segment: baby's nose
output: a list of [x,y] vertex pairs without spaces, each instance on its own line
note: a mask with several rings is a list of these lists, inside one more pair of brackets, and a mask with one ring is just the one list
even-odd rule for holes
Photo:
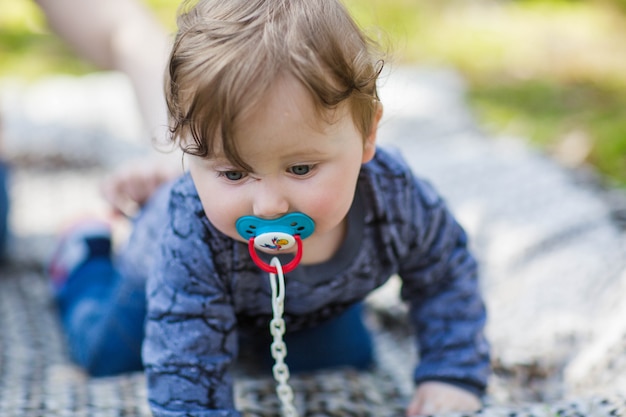
[[262,190],[255,196],[253,206],[253,215],[261,218],[272,219],[283,215],[289,212],[289,203],[283,192],[277,187],[262,187]]

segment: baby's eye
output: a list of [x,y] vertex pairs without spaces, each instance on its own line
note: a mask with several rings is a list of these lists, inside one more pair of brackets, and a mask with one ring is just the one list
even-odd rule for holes
[[222,177],[223,176],[230,181],[238,181],[244,178],[245,176],[244,172],[238,171],[226,171],[221,173]]
[[307,174],[312,170],[313,166],[311,165],[296,165],[289,168],[289,172],[293,174],[298,176],[302,176]]

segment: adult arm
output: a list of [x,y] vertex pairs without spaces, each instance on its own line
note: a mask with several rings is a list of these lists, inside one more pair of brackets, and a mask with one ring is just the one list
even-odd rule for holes
[[[49,26],[81,56],[102,69],[119,71],[127,75],[133,87],[145,128],[151,138],[161,145],[169,144],[167,113],[163,88],[166,63],[171,46],[165,29],[145,5],[136,0],[36,0],[46,17]],[[138,207],[142,206],[160,185],[182,173],[180,152],[170,153],[156,153],[141,161],[133,160],[124,164],[102,182],[103,195],[115,210],[132,216]]]
[[157,128],[162,134],[167,123],[167,115],[163,89],[164,72],[170,45],[166,31],[146,6],[135,0],[35,0],[45,14],[50,27],[81,56],[102,69],[121,71],[128,76],[134,88],[145,124],[150,133],[156,135]]

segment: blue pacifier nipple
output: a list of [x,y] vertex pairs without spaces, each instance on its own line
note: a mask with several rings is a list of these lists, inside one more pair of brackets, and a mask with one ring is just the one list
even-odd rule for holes
[[248,240],[251,238],[255,238],[255,246],[262,249],[272,249],[278,251],[291,248],[296,242],[294,236],[298,234],[302,240],[308,237],[314,232],[314,222],[310,217],[302,213],[294,212],[276,219],[268,220],[252,216],[244,216],[238,219],[236,223],[236,228],[238,232],[244,239]]

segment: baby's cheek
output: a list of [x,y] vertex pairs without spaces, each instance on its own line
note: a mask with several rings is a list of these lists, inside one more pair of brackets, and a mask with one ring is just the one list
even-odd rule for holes
[[327,229],[334,227],[342,221],[346,215],[351,205],[351,199],[347,199],[343,196],[332,195],[335,194],[331,191],[329,192],[320,194],[308,200],[307,205],[301,209],[303,212],[311,217],[316,223],[316,229]]

